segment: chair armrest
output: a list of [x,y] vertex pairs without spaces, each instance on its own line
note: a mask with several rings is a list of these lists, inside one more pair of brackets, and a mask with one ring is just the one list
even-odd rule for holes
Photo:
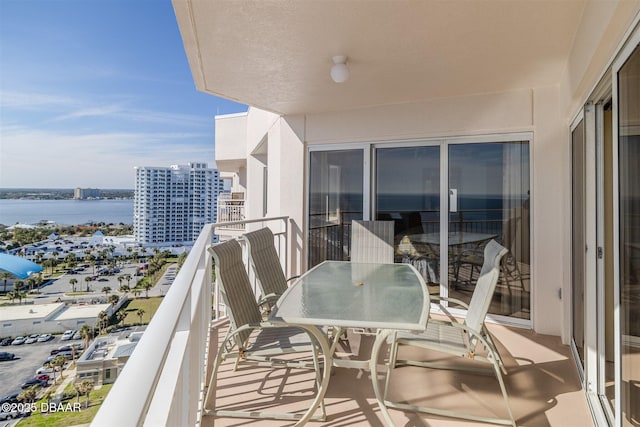
[[301,276],[299,275],[295,275],[297,276],[293,276],[286,279],[287,282],[289,282],[293,280],[297,279]]
[[280,298],[281,294],[276,293],[272,293],[265,296],[261,297],[258,303],[259,306],[266,305],[264,304],[273,305]]
[[452,302],[463,307],[466,309],[470,308],[468,304],[458,299],[449,297],[443,297],[435,295],[431,295],[430,298],[431,301],[435,300],[439,301],[443,301]]

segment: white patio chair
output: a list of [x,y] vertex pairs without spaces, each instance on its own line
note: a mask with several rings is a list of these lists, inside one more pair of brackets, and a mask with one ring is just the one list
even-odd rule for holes
[[[304,424],[309,418],[323,420],[326,416],[323,399],[328,383],[331,365],[328,344],[322,332],[316,327],[300,326],[290,327],[263,321],[242,260],[242,248],[235,239],[211,247],[210,251],[214,259],[216,275],[229,316],[229,329],[216,354],[205,400],[204,414],[228,417],[281,419],[285,420],[300,419],[299,424]],[[315,370],[317,392],[310,408],[320,408],[322,414],[311,417],[312,414],[263,412],[258,410],[221,410],[215,408],[215,399],[218,371],[222,362],[230,358],[236,358],[235,369],[240,365],[251,364],[263,367],[307,368]],[[280,357],[291,353],[299,353],[299,357]],[[324,364],[319,360],[320,352],[324,358]]]
[[[389,407],[485,422],[516,426],[501,373],[506,371],[503,362],[485,325],[485,319],[500,273],[500,260],[508,251],[493,239],[485,247],[483,266],[476,284],[473,295],[469,304],[452,298],[439,298],[467,308],[467,315],[461,323],[454,319],[447,321],[430,318],[425,332],[419,334],[405,333],[397,333],[391,344],[389,367],[386,380],[385,395],[385,402]],[[429,368],[477,371],[486,372],[486,370],[473,367],[462,368],[440,363],[420,361],[397,360],[399,345],[408,345],[446,353],[466,359],[491,364],[498,381],[508,411],[509,419],[502,419],[472,414],[387,401],[386,397],[391,373],[396,366],[408,365]],[[478,344],[482,344],[486,351],[486,355],[476,352]],[[432,295],[432,300],[439,297]]]
[[266,227],[256,231],[246,233],[240,238],[247,242],[249,257],[249,263],[252,267],[261,290],[260,298],[258,302],[259,306],[264,307],[265,312],[270,312],[271,308],[288,287],[288,282],[298,277],[286,278],[281,266],[279,257],[274,245],[274,236],[270,229]]
[[394,263],[394,221],[369,221],[353,220],[351,232],[351,262],[374,263]]

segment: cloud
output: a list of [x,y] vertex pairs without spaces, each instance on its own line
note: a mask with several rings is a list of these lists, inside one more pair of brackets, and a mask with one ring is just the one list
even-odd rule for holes
[[3,130],[0,148],[0,187],[40,187],[67,188],[92,186],[105,188],[105,182],[111,188],[134,188],[134,166],[168,166],[172,164],[182,164],[192,161],[208,162],[213,168],[214,158],[213,142],[207,134],[195,133],[129,132],[83,133],[75,134],[28,129],[17,126],[12,126]]

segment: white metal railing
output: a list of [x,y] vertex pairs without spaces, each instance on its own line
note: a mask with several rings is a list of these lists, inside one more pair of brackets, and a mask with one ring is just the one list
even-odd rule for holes
[[240,230],[244,230],[245,208],[244,193],[220,193],[218,197],[217,210],[217,214],[218,228],[225,229]]
[[209,337],[212,320],[220,320],[226,317],[218,288],[212,281],[212,259],[207,250],[212,241],[214,229],[240,223],[261,226],[274,221],[282,224],[281,231],[274,231],[277,246],[282,259],[287,260],[288,230],[288,216],[227,223],[208,224],[204,227],[170,289],[167,293],[133,353],[123,368],[93,421],[91,426],[191,426],[200,425],[202,413],[202,400],[206,377]]

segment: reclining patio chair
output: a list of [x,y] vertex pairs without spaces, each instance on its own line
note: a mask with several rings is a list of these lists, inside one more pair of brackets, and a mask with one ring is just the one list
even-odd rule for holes
[[369,221],[353,220],[351,231],[351,262],[370,263],[394,263],[394,221]]
[[[493,239],[484,248],[484,261],[470,304],[451,298],[440,298],[432,295],[432,299],[446,300],[464,307],[468,310],[465,318],[461,323],[454,319],[447,321],[429,318],[426,331],[419,334],[397,333],[391,343],[389,367],[386,380],[385,401],[388,407],[479,421],[516,426],[502,377],[501,371],[506,374],[504,364],[485,325],[485,319],[500,273],[500,260],[508,251]],[[454,367],[445,363],[419,361],[397,360],[399,345],[408,345],[450,354],[470,360],[491,364],[500,386],[509,416],[508,420],[440,409],[386,401],[386,397],[391,373],[396,366],[414,366],[437,369],[451,369],[487,372],[485,369]],[[478,343],[484,347],[486,354],[477,354]]]
[[[262,321],[262,317],[250,284],[242,258],[242,248],[235,239],[211,247],[210,250],[215,262],[216,277],[229,315],[229,329],[216,354],[204,405],[204,414],[229,417],[282,419],[287,420],[300,419],[299,424],[303,424],[309,419],[325,420],[326,415],[323,400],[329,378],[331,361],[327,342],[319,328],[307,326],[290,326]],[[218,371],[222,362],[230,358],[236,358],[235,369],[244,364],[277,367],[311,369],[315,371],[317,392],[307,413],[268,413],[259,411],[219,410],[215,408],[215,399]],[[322,415],[312,416],[319,406]],[[300,357],[282,357],[293,354]],[[323,356],[324,362],[320,361],[320,352]]]
[[252,267],[255,274],[262,293],[258,302],[258,306],[263,307],[266,313],[270,312],[271,308],[288,287],[288,282],[300,276],[297,276],[286,279],[281,266],[279,257],[274,245],[274,236],[269,228],[263,228],[256,231],[246,233],[240,238],[247,242],[249,251],[249,263]]

